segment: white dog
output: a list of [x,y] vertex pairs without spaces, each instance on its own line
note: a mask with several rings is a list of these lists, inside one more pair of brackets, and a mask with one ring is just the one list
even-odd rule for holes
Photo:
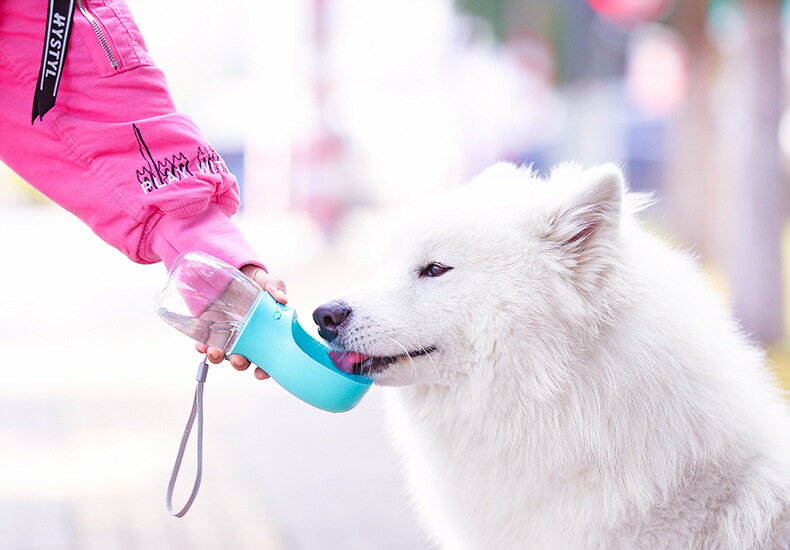
[[394,433],[404,456],[415,500],[430,532],[447,549],[781,549],[790,543],[790,413],[764,363],[764,355],[748,342],[692,260],[648,234],[633,218],[645,200],[626,193],[621,172],[610,164],[583,171],[574,166],[559,166],[545,182],[527,170],[501,163],[423,210],[404,228],[387,269],[370,283],[315,310],[321,333],[340,351],[335,360],[345,370],[369,373],[378,384],[394,386]]

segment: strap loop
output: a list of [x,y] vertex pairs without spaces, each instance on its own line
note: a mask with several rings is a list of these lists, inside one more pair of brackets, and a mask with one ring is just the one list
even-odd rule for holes
[[[197,382],[191,411],[182,436],[181,441],[169,482],[166,497],[166,509],[172,515],[179,518],[186,514],[195,500],[201,484],[203,455],[202,449],[203,439],[203,391],[208,369],[207,357],[205,355],[198,368],[196,378]],[[193,425],[197,418],[196,449],[196,471],[192,491],[184,506],[177,512],[173,512],[172,499],[174,490],[187,444],[190,436]]]
[[47,19],[46,32],[44,37],[42,58],[34,96],[31,124],[37,119],[42,120],[44,116],[55,104],[70,38],[75,7],[75,0],[50,0]]

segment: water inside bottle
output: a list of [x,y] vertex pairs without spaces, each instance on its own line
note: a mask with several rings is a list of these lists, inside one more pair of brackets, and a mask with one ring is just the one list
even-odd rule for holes
[[212,319],[210,314],[197,318],[172,312],[160,306],[156,311],[162,319],[170,325],[194,340],[213,347],[222,348],[227,354],[232,348],[242,325],[242,321],[218,318]]

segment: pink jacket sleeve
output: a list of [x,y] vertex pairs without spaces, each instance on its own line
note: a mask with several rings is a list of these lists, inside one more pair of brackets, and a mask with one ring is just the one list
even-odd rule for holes
[[152,263],[162,260],[168,267],[179,253],[196,249],[213,255],[237,267],[249,263],[260,265],[257,257],[230,217],[239,209],[239,189],[236,181],[217,152],[208,143],[193,121],[175,109],[163,73],[154,65],[128,9],[124,2],[111,0],[83,0],[84,10],[75,9],[70,40],[55,107],[33,125],[29,119],[41,60],[48,0],[23,1],[0,2],[0,159],[41,192],[85,221],[100,237],[138,263]]

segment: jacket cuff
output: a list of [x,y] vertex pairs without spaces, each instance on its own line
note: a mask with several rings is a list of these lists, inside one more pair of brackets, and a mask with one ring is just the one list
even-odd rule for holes
[[200,213],[194,216],[181,218],[165,215],[158,221],[149,237],[150,250],[157,258],[162,260],[168,269],[182,252],[195,251],[207,253],[237,268],[250,264],[266,269],[236,225],[225,212],[221,206],[212,202]]

